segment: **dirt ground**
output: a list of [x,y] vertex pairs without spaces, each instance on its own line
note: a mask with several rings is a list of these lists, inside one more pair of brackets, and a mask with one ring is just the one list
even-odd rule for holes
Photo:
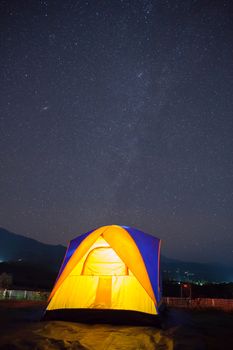
[[92,325],[70,322],[56,321],[40,321],[44,311],[45,305],[41,303],[15,302],[0,302],[0,350],[11,350],[30,350],[34,349],[39,350],[66,349],[89,350],[113,350],[117,349],[124,350],[148,349],[169,350],[200,350],[209,349],[214,350],[233,349],[233,339],[232,335],[233,327],[233,314],[225,313],[217,310],[195,311],[190,311],[183,309],[168,309],[164,316],[161,328],[151,327],[147,327],[103,325],[100,324]]

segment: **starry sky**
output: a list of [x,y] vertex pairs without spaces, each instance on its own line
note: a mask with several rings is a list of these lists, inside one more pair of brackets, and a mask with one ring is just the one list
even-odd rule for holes
[[163,239],[162,253],[169,257],[192,261],[233,263],[233,61],[233,1],[215,0],[116,0],[16,1],[0,0],[0,77],[1,81],[0,112],[0,226],[46,243],[65,244],[77,235],[104,224],[120,224],[136,227]]

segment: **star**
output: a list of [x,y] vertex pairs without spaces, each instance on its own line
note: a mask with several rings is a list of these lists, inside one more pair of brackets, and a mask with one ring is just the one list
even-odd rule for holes
[[20,9],[9,1],[3,1],[1,7],[4,14],[1,36],[0,74],[1,80],[0,194],[1,225],[15,232],[27,232],[31,237],[55,244],[64,244],[73,237],[74,232],[84,232],[110,221],[138,227],[163,239],[163,255],[193,261],[220,261],[233,263],[231,249],[233,244],[232,227],[233,197],[232,187],[233,169],[232,111],[233,106],[232,54],[233,50],[232,29],[232,3],[228,1],[210,1],[204,6],[178,0],[92,1],[54,2],[42,0],[31,4],[22,0]]

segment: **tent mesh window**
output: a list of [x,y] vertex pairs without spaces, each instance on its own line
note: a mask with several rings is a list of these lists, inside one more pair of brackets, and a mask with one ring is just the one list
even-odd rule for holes
[[82,275],[103,276],[124,276],[129,275],[128,267],[125,264],[111,247],[97,247],[90,251],[83,265]]

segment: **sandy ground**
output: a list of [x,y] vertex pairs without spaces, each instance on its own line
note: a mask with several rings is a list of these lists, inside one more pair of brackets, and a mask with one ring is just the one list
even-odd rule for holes
[[233,315],[218,311],[189,311],[182,309],[172,309],[168,310],[161,328],[146,327],[102,325],[98,324],[94,325],[89,325],[78,323],[56,321],[40,322],[44,309],[44,304],[26,303],[10,303],[0,302],[0,349],[8,350],[27,349],[47,350],[54,349],[85,349],[96,350],[135,349],[181,350],[212,349],[214,350],[233,349]]

